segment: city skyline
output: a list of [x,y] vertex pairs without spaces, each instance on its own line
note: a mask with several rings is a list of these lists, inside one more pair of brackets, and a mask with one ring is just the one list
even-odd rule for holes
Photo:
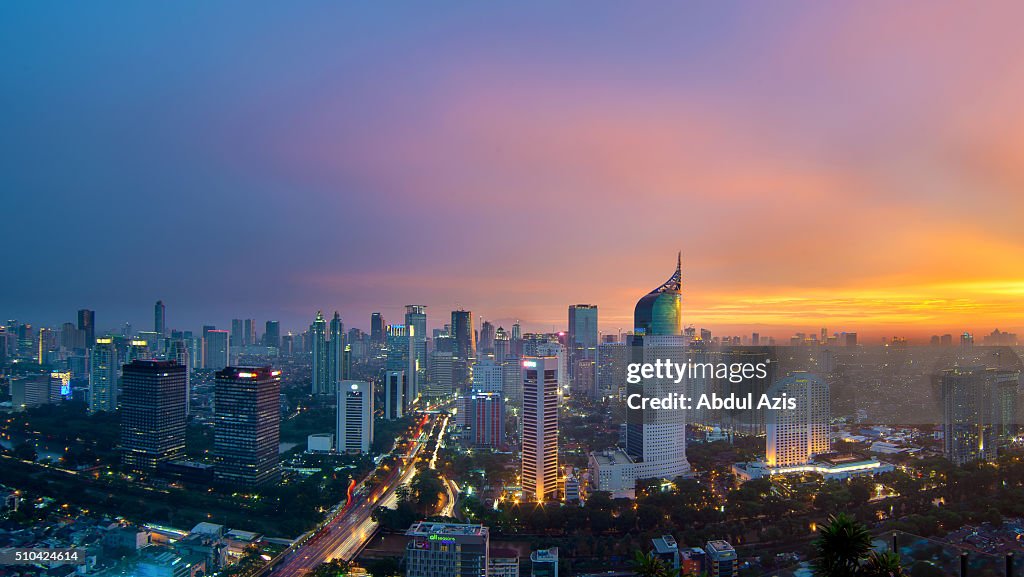
[[[630,296],[650,285],[668,255],[684,251],[686,322],[731,334],[836,328],[871,336],[1024,329],[1024,279],[1012,265],[1024,259],[1024,235],[1014,217],[1022,212],[1020,147],[1015,138],[1024,79],[1008,62],[1016,37],[1013,16],[962,7],[886,6],[884,22],[867,6],[751,6],[653,7],[643,12],[601,3],[587,8],[501,5],[427,9],[341,6],[312,10],[245,10],[195,5],[119,7],[117,18],[82,7],[3,6],[0,11],[6,73],[0,80],[0,101],[12,120],[0,137],[7,233],[19,241],[7,260],[18,280],[0,285],[0,315],[53,325],[84,307],[100,311],[100,325],[149,326],[155,299],[167,301],[169,328],[234,317],[276,318],[295,331],[319,307],[358,320],[379,309],[396,321],[408,302],[426,302],[435,312],[465,308],[500,323],[517,317],[535,330],[564,322],[565,306],[583,301],[601,306],[602,330],[629,329]],[[240,292],[236,281],[255,272],[262,278]]]

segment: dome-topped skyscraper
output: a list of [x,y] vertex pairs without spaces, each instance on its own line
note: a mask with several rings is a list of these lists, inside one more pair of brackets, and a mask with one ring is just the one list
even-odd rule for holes
[[640,299],[635,306],[634,321],[635,334],[652,336],[657,335],[681,335],[683,330],[681,292],[681,252],[677,258],[677,267],[673,275],[664,283]]

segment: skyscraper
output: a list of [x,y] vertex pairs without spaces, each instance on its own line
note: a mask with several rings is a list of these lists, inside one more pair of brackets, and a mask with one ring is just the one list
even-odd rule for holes
[[522,462],[521,483],[524,499],[540,501],[550,500],[557,497],[558,461],[558,363],[557,357],[524,357],[522,362],[523,404]]
[[505,430],[505,404],[501,392],[481,392],[473,391],[469,405],[470,411],[470,418],[468,419],[473,445],[479,447],[501,448],[504,444]]
[[[626,452],[634,461],[637,478],[674,478],[687,475],[690,469],[686,456],[685,431],[685,414],[683,410],[628,409],[627,413]],[[669,360],[677,364],[686,364],[685,337],[683,332],[681,298],[681,256],[674,274],[664,283],[637,301],[634,313],[634,333],[630,355],[632,362],[653,363],[659,360]],[[684,395],[686,391],[686,380],[676,383],[672,380],[642,379],[640,383],[627,385],[628,393],[647,398],[660,398],[671,394]]]
[[325,393],[329,394],[337,388],[337,383],[348,377],[345,370],[345,336],[344,325],[339,314],[336,310],[329,326],[329,330],[328,353],[327,357],[328,364],[327,389]]
[[245,319],[243,323],[243,339],[242,346],[251,346],[257,344],[256,335],[256,323],[255,319]]
[[381,346],[385,344],[386,334],[385,320],[380,312],[374,312],[371,314],[370,327],[370,340],[373,345]]
[[495,326],[490,322],[485,320],[482,324],[479,335],[479,344],[478,342],[479,357],[483,358],[489,356],[493,356],[495,345]]
[[136,360],[124,366],[122,375],[123,389],[120,404],[120,439],[122,450],[122,464],[126,469],[142,473],[154,471],[159,463],[181,457],[185,450],[186,412],[185,408],[187,368],[171,360]]
[[425,305],[406,305],[405,321],[406,327],[412,327],[411,337],[415,363],[415,377],[411,381],[417,391],[425,380],[427,367],[427,318]]
[[330,391],[327,343],[327,323],[321,311],[318,311],[314,321],[311,325],[309,330],[311,342],[312,361],[311,366],[311,394],[316,395],[326,394]]
[[165,317],[165,306],[162,300],[158,300],[155,304],[154,309],[154,332],[161,336],[166,336]]
[[245,336],[244,323],[242,319],[233,319],[231,325],[230,343],[236,346],[244,346]]
[[280,416],[280,372],[268,366],[256,367],[228,367],[216,373],[214,401],[214,437],[215,479],[224,484],[253,487],[264,486],[278,481],[281,472],[278,460]]
[[88,309],[82,309],[78,311],[78,324],[77,328],[85,332],[85,348],[92,347],[95,343],[95,312]]
[[203,348],[203,368],[210,370],[220,370],[230,365],[230,333],[225,330],[210,329],[204,331]]
[[407,378],[404,371],[389,370],[385,374],[384,409],[384,419],[388,420],[399,419],[405,414],[406,406]]
[[363,381],[346,380],[341,382],[337,390],[337,450],[342,453],[369,453],[373,438],[373,388],[371,383]]
[[265,322],[265,331],[263,339],[263,345],[267,347],[281,348],[281,342],[280,325],[279,321],[269,320]]
[[174,361],[179,365],[185,369],[184,403],[186,416],[190,413],[191,382],[191,370],[192,366],[191,357],[191,349],[184,338],[179,338],[171,341],[168,351],[168,359]]
[[451,312],[451,333],[455,340],[455,347],[453,359],[453,385],[460,391],[465,391],[469,387],[471,378],[471,367],[476,357],[476,336],[472,313],[473,312],[459,309]]
[[986,369],[980,366],[966,366],[944,371],[940,376],[943,423],[944,456],[953,463],[960,465],[975,461],[991,461],[997,456],[997,431],[1001,413],[996,375],[996,371]]
[[768,390],[767,395],[771,398],[787,397],[796,401],[794,409],[767,410],[766,463],[769,467],[783,467],[808,464],[815,455],[827,453],[830,449],[829,429],[830,409],[830,393],[828,384],[818,376],[810,373],[799,371],[776,381]]
[[117,408],[118,364],[118,358],[117,351],[112,338],[108,337],[96,338],[91,352],[90,367],[89,412],[94,413],[101,411],[113,411]]
[[598,306],[588,304],[578,304],[569,306],[568,311],[568,365],[571,389],[575,395],[587,395],[594,399],[597,395],[596,382],[596,364],[598,356]]

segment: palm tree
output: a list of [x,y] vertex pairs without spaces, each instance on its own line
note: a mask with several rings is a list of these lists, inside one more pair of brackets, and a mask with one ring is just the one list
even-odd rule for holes
[[905,577],[906,573],[901,565],[899,556],[896,552],[892,551],[877,552],[873,551],[862,568],[861,573],[862,577]]
[[645,554],[640,551],[636,551],[632,563],[633,569],[638,577],[679,577],[679,571],[671,567],[663,560],[654,556],[652,553]]
[[813,544],[818,556],[813,563],[814,574],[820,577],[856,577],[860,572],[861,561],[866,558],[871,550],[871,538],[867,528],[843,512],[830,517],[828,524],[819,529],[819,535]]

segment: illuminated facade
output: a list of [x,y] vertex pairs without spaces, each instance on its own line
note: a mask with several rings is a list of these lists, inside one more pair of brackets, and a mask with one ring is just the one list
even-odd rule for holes
[[215,479],[224,484],[254,487],[275,483],[280,477],[281,472],[278,459],[280,427],[280,371],[265,367],[227,367],[216,374],[214,401],[214,437]]
[[558,393],[559,371],[557,357],[524,357],[522,363],[523,402],[522,419],[522,451],[521,484],[524,499],[541,502],[557,498],[558,462]]
[[137,360],[124,366],[122,375],[123,391],[120,402],[120,440],[122,451],[122,464],[126,470],[138,472],[153,472],[160,462],[181,458],[185,450],[186,414],[185,399],[188,368],[174,361],[158,360]]
[[337,450],[342,453],[369,453],[373,438],[373,388],[372,383],[363,381],[345,380],[340,383],[337,390]]
[[777,468],[804,465],[810,463],[815,455],[828,453],[830,449],[829,429],[830,407],[829,385],[822,379],[811,373],[797,372],[779,380],[768,389],[768,397],[775,398],[786,397],[796,400],[795,409],[768,410],[766,417],[766,465],[770,468]]
[[309,330],[310,335],[312,359],[311,382],[311,394],[316,395],[327,394],[329,385],[329,379],[327,341],[327,323],[321,311],[318,311],[314,321]]
[[108,337],[96,338],[91,351],[90,363],[89,392],[89,412],[94,413],[102,411],[114,411],[117,407],[118,381],[119,371],[117,351],[112,338]]

